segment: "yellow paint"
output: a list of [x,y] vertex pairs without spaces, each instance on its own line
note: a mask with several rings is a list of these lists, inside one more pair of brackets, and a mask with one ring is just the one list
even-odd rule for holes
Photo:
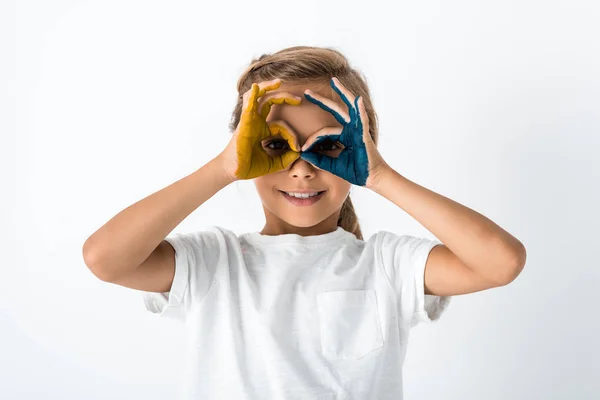
[[[238,167],[235,173],[239,179],[250,179],[285,169],[300,156],[300,149],[296,146],[296,137],[283,126],[274,122],[268,123],[266,119],[273,104],[279,104],[300,105],[302,99],[286,96],[274,97],[266,101],[258,111],[258,99],[268,91],[276,89],[281,85],[280,81],[260,89],[259,84],[253,83],[246,109],[242,111],[236,144]],[[279,135],[288,142],[290,150],[280,155],[273,157],[264,149],[262,143],[266,138]]]

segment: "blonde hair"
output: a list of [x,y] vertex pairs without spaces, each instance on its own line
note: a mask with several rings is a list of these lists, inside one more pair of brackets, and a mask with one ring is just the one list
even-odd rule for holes
[[[291,84],[303,83],[328,85],[330,92],[329,98],[341,105],[343,109],[347,108],[337,94],[329,85],[330,79],[335,76],[350,91],[356,96],[362,97],[369,121],[369,131],[375,145],[378,143],[378,125],[377,116],[372,103],[366,79],[362,73],[350,67],[349,62],[341,52],[331,48],[303,46],[297,46],[284,49],[272,54],[264,54],[253,60],[240,77],[237,84],[237,88],[239,96],[230,123],[229,128],[232,134],[240,121],[243,103],[243,94],[250,89],[253,83],[280,78],[284,83]],[[342,205],[337,224],[345,230],[354,234],[358,239],[363,240],[361,229],[350,196],[348,196]]]

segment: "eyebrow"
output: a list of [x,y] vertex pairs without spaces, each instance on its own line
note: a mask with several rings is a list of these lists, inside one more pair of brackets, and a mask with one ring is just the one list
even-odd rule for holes
[[[307,139],[311,137],[313,135],[320,130],[324,128],[330,127],[335,128],[340,128],[336,126],[326,125],[309,134],[308,135]],[[283,140],[285,140],[286,139],[282,137],[281,134],[276,134],[278,135],[274,135],[271,137],[280,138]],[[299,140],[300,143],[299,144],[301,148],[306,142],[306,140],[302,141]],[[290,123],[284,120],[290,127],[292,127]]]

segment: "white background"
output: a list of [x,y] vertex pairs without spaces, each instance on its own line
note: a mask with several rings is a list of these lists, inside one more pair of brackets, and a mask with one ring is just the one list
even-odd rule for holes
[[[175,396],[184,354],[182,327],[146,312],[140,292],[103,282],[94,277],[84,264],[81,249],[87,237],[119,211],[201,167],[222,151],[230,138],[227,126],[235,103],[237,79],[252,57],[297,45],[327,46],[341,50],[367,77],[381,124],[380,153],[395,170],[412,180],[486,215],[526,244],[528,259],[523,273],[509,286],[456,297],[440,321],[413,329],[405,365],[405,399],[591,399],[600,397],[600,354],[598,314],[600,275],[598,236],[600,193],[600,4],[596,1],[505,0],[501,1],[278,1],[52,1],[1,2],[1,167],[0,399],[163,399]],[[173,233],[220,225],[239,233],[263,229],[264,215],[252,181],[242,181],[226,187],[185,219]],[[416,221],[392,203],[367,189],[353,186],[352,195],[366,239],[379,230],[434,237]]]

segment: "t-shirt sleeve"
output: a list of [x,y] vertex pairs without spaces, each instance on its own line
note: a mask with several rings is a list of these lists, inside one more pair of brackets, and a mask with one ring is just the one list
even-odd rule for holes
[[147,310],[159,316],[177,320],[183,322],[187,322],[187,317],[192,306],[200,302],[208,292],[214,279],[223,242],[223,235],[212,227],[207,230],[183,234],[177,234],[164,239],[171,244],[175,251],[175,271],[172,285],[169,292],[143,292],[143,298]]
[[401,236],[385,231],[381,233],[380,247],[383,267],[398,297],[400,317],[412,328],[421,322],[429,323],[438,320],[449,304],[451,296],[426,295],[424,284],[425,267],[430,251],[437,245],[444,244],[438,240],[403,235]]

